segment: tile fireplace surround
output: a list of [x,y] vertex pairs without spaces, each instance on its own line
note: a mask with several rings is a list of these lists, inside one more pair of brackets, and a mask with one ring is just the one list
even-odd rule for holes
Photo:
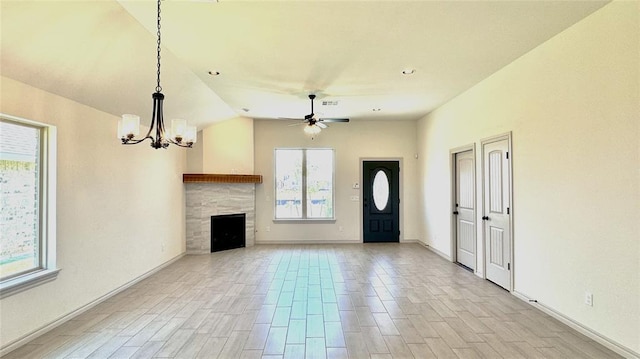
[[255,189],[256,183],[262,183],[262,176],[246,175],[228,175],[186,174],[182,178],[185,186],[186,210],[186,253],[191,254],[206,254],[211,252],[210,235],[210,216],[246,213],[246,246],[253,246],[255,242]]

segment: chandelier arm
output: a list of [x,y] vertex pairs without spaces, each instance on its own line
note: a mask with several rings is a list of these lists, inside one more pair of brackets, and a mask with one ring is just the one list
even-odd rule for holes
[[181,147],[188,148],[192,148],[193,143],[191,142],[177,142],[172,139],[168,139],[168,143],[169,142],[174,145]]
[[156,141],[158,145],[162,146],[163,143],[165,139],[165,134],[163,118],[163,103],[162,99],[159,99],[154,101],[154,109],[157,101],[157,110],[156,137]]
[[153,132],[154,126],[155,125],[157,125],[156,120],[156,116],[158,112],[158,108],[157,104],[158,100],[154,93],[153,98],[153,108],[151,122],[148,133],[147,132],[147,137],[151,138],[153,144],[154,143],[155,143],[157,139],[154,139],[151,135],[152,130]]
[[154,124],[156,124],[157,103],[157,100],[155,95],[156,94],[152,95],[153,99],[153,107],[151,121],[149,129],[145,137],[146,138],[150,138],[154,143],[155,141],[152,135],[151,137],[151,132],[152,132],[154,128]]
[[153,142],[153,138],[150,136],[145,137],[140,139],[136,139],[126,140],[124,138],[122,144],[125,145],[132,145],[140,143],[144,141],[144,140],[151,139]]

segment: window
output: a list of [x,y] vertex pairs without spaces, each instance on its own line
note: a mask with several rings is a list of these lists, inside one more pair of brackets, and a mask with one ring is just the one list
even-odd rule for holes
[[37,123],[0,114],[0,204],[2,208],[0,216],[0,298],[28,288],[42,282],[54,279],[57,274],[55,259],[55,127]]
[[275,219],[334,219],[334,195],[333,191],[334,173],[334,151],[330,149],[275,149]]

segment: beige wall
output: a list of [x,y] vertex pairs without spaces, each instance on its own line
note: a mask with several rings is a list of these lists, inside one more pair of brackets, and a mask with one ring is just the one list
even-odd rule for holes
[[57,243],[58,267],[62,269],[56,280],[0,300],[0,335],[2,347],[89,303],[179,255],[185,251],[184,229],[184,193],[181,176],[186,164],[185,150],[173,146],[166,150],[154,150],[147,144],[132,146],[121,146],[116,136],[118,118],[72,101],[3,77],[0,79],[2,99],[0,112],[57,126],[58,137],[57,202]]
[[198,131],[197,136],[197,141],[192,148],[187,151],[186,150],[187,158],[186,173],[203,173],[203,146],[204,148],[203,139],[203,131]]
[[[316,242],[337,241],[361,241],[360,202],[351,202],[350,197],[354,195],[360,196],[360,190],[352,188],[354,182],[361,182],[360,158],[392,158],[401,159],[401,239],[414,240],[418,239],[417,206],[417,173],[415,121],[353,121],[349,123],[335,123],[312,140],[304,134],[302,126],[288,126],[291,122],[279,120],[256,120],[254,129],[255,137],[255,173],[263,175],[264,183],[256,186],[256,242],[312,241]],[[273,157],[274,149],[287,147],[300,148],[311,148],[315,147],[335,149],[336,162],[335,167],[335,223],[308,223],[302,224],[274,223],[274,186]]]
[[254,148],[253,119],[241,117],[216,123],[202,130],[202,148],[202,173],[235,174],[253,174],[254,168]]
[[[613,2],[540,46],[440,108],[419,122],[418,128],[420,160],[419,179],[421,186],[421,238],[439,251],[450,254],[450,190],[449,149],[476,142],[480,154],[479,139],[509,131],[513,133],[513,189],[515,291],[532,298],[579,323],[636,352],[640,352],[640,81],[639,2]],[[594,307],[583,305],[585,291],[593,292]],[[478,220],[478,233],[482,233],[482,221]],[[477,173],[481,174],[479,157]]]

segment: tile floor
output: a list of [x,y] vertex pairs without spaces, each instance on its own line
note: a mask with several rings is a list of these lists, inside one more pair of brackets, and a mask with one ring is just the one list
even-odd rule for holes
[[619,358],[616,354],[516,298],[500,288],[441,258],[417,244],[360,244],[356,245],[263,245],[211,254],[186,256],[170,266],[46,334],[8,354],[7,358],[353,358]]

